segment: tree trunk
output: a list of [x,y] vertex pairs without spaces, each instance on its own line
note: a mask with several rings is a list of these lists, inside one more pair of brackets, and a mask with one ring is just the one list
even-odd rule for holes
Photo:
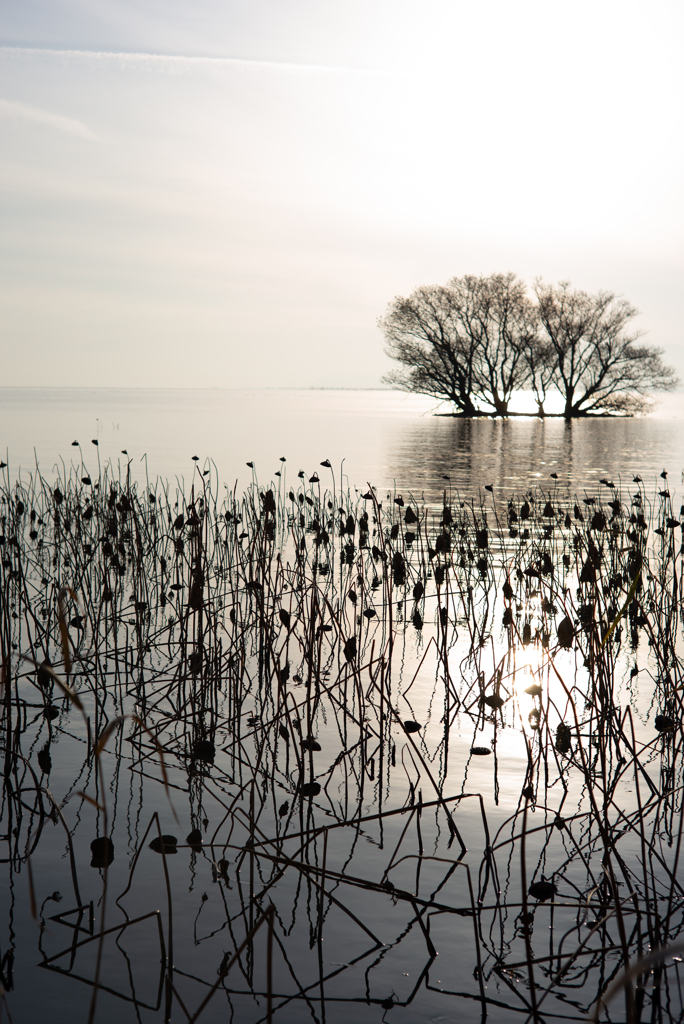
[[461,399],[457,404],[465,416],[474,417],[478,416],[478,411],[474,406],[469,396]]

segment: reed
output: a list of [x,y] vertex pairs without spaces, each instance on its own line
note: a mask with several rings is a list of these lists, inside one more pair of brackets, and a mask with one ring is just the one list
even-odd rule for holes
[[[474,1020],[612,1019],[621,998],[627,1022],[681,1020],[679,961],[683,941],[681,593],[684,505],[677,514],[665,478],[652,495],[638,479],[628,494],[608,480],[579,499],[555,487],[492,506],[447,491],[438,506],[389,492],[340,490],[328,464],[288,487],[284,470],[270,486],[254,481],[243,494],[221,489],[214,464],[196,462],[190,485],[131,481],[130,472],[98,461],[96,474],[82,461],[55,474],[3,475],[0,491],[0,651],[2,659],[3,835],[7,925],[0,949],[2,1005],[21,1020],[27,992],[13,986],[15,957],[36,961],[62,1006],[76,1006],[83,985],[92,991],[85,1019],[172,1020],[277,1020],[306,1012],[322,1022],[353,1013],[374,1022],[393,1008],[415,1021],[453,1012]],[[66,886],[73,891],[65,911],[51,912]]]

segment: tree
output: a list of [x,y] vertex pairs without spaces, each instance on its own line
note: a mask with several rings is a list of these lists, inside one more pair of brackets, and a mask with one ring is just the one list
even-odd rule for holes
[[508,415],[512,392],[526,388],[535,394],[540,416],[548,415],[544,406],[548,395],[559,394],[562,400],[565,419],[601,414],[633,415],[645,409],[649,392],[672,389],[678,382],[673,370],[662,363],[662,349],[637,343],[642,334],[628,329],[638,310],[611,292],[588,293],[571,289],[569,284],[547,285],[538,280],[535,285],[536,304],[527,299],[524,285],[512,274],[483,277],[467,276],[453,278],[444,286],[419,287],[408,298],[396,297],[379,323],[385,337],[387,353],[400,365],[383,380],[408,391],[450,401],[461,416]]
[[512,274],[483,277],[467,276],[451,279],[446,286],[420,287],[407,298],[397,297],[379,324],[385,335],[388,354],[403,367],[390,373],[383,379],[407,391],[428,394],[451,401],[463,415],[473,416],[484,410],[506,416],[513,391],[525,386],[531,379],[530,349],[537,343],[537,318],[535,307],[525,295],[525,286]]
[[457,307],[456,319],[466,337],[472,339],[474,350],[474,362],[473,375],[478,398],[493,408],[497,415],[506,416],[512,392],[528,384],[530,373],[528,354],[535,341],[537,332],[537,314],[534,306],[526,296],[524,284],[511,273],[478,278],[471,276],[450,279],[448,287]]
[[537,299],[540,325],[548,346],[546,365],[552,368],[554,386],[564,398],[564,417],[568,419],[599,413],[618,413],[632,415],[647,407],[646,396],[650,391],[674,389],[678,382],[673,370],[662,363],[662,350],[651,346],[635,344],[642,335],[639,331],[627,332],[627,328],[638,312],[633,306],[609,292],[588,293],[572,290],[566,281],[554,287],[537,281],[534,288]]
[[474,386],[473,375],[473,340],[465,341],[459,333],[449,290],[440,286],[419,287],[409,298],[397,297],[390,306],[387,315],[378,322],[385,336],[388,354],[400,364],[404,369],[391,372],[382,379],[408,392],[431,395],[437,398],[450,401],[462,414],[470,416],[478,414],[473,401]]
[[528,387],[533,391],[538,408],[538,416],[544,418],[547,414],[545,408],[545,402],[548,396],[556,390],[554,386],[554,351],[549,341],[537,335],[530,343],[526,352],[526,359],[529,371]]

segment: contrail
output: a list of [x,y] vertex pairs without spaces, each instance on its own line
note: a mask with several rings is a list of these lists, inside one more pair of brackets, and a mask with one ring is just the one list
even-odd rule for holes
[[0,46],[0,57],[35,57],[39,56],[60,58],[75,62],[88,62],[95,61],[134,65],[168,66],[181,68],[188,67],[239,67],[299,73],[366,74],[383,74],[379,69],[306,64],[233,58],[120,52]]

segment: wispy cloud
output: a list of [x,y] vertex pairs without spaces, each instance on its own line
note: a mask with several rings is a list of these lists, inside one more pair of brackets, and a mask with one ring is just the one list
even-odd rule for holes
[[95,140],[96,137],[85,124],[76,119],[22,103],[0,99],[0,118],[8,118],[26,120],[50,127],[64,133],[84,139]]
[[185,67],[240,67],[288,72],[309,73],[356,74],[377,74],[382,72],[372,68],[364,69],[326,65],[301,64],[282,62],[198,56],[80,50],[14,47],[0,46],[0,56],[8,58],[37,57],[41,56],[58,58],[73,63],[115,63],[119,65],[157,67],[161,70],[181,69]]

